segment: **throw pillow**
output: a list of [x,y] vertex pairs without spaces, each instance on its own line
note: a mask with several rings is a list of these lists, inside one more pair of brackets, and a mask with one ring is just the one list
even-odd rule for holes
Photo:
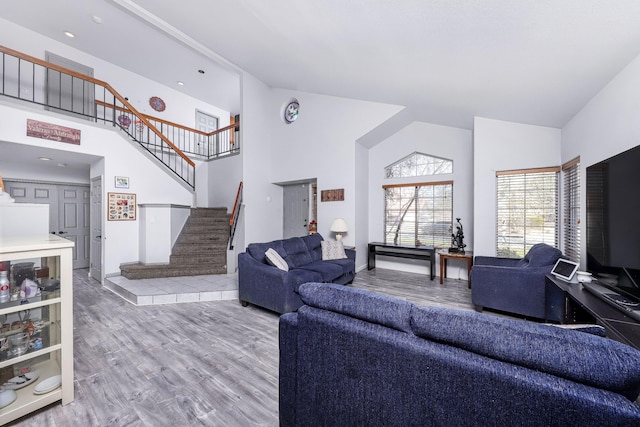
[[265,256],[269,264],[279,269],[284,271],[288,271],[289,269],[288,265],[284,259],[277,253],[277,251],[272,248],[270,248],[265,252]]
[[322,260],[328,260],[343,259],[347,258],[342,241],[321,241],[322,253]]

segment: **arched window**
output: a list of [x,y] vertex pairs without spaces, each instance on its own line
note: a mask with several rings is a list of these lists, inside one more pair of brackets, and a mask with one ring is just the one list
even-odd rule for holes
[[423,176],[427,176],[443,174],[449,174],[453,173],[453,161],[448,159],[431,156],[419,152],[415,152],[410,155],[390,165],[385,168],[385,178],[391,178],[414,177]]

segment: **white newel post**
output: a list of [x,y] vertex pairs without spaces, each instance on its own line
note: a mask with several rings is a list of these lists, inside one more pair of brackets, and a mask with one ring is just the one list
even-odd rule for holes
[[190,207],[182,205],[162,204],[139,204],[139,211],[140,231],[139,258],[141,263],[148,264],[160,264],[169,263],[172,248],[190,214]]

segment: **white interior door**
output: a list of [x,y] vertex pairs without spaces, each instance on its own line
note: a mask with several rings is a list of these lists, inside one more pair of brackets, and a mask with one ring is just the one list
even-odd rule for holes
[[309,210],[309,184],[295,184],[293,185],[287,185],[283,187],[283,234],[284,238],[295,237],[299,237],[308,234]]
[[[218,118],[215,117],[198,110],[196,110],[196,129],[208,133],[217,130],[219,125]],[[198,136],[198,144],[195,149],[197,154],[206,155],[214,154],[218,152],[217,137],[214,141],[209,141],[209,146],[207,146],[207,138],[203,136]]]
[[102,177],[98,177],[91,180],[91,209],[90,256],[91,261],[90,266],[90,276],[102,284],[102,194]]
[[90,192],[88,186],[66,186],[60,185],[58,188],[58,211],[59,227],[57,234],[75,243],[73,250],[73,269],[89,267],[90,253],[89,233],[90,219]]

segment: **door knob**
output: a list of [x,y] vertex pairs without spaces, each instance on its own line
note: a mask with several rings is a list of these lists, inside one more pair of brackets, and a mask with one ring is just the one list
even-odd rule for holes
[[65,234],[68,232],[60,231],[59,230],[58,234]]

